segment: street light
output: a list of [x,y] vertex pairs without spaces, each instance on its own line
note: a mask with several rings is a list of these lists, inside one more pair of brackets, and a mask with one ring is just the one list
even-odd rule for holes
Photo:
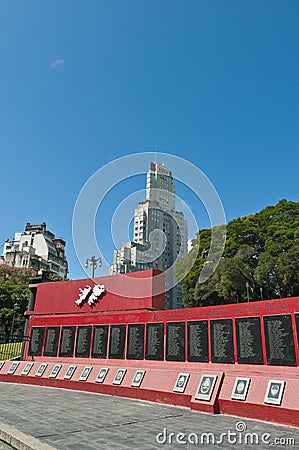
[[12,340],[14,328],[15,319],[16,313],[19,308],[18,304],[16,303],[15,302],[13,309],[13,315],[11,329],[10,336],[10,340]]
[[263,289],[264,288],[260,287],[260,295],[262,301],[263,299]]
[[249,290],[249,284],[250,283],[246,282],[246,287],[247,299],[248,303],[250,301]]
[[102,266],[102,260],[100,256],[97,260],[94,255],[91,258],[87,258],[85,266],[87,269],[89,265],[92,267],[92,278],[94,278],[94,273],[96,268]]

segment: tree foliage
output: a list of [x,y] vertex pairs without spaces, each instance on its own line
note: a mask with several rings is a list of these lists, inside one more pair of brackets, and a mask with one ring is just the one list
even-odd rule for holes
[[192,248],[185,260],[176,265],[175,274],[178,280],[183,280],[184,306],[189,307],[241,302],[247,301],[249,296],[250,301],[285,297],[299,295],[299,202],[290,202],[282,200],[276,205],[267,207],[259,213],[233,220],[227,224],[225,249],[219,264],[211,277],[203,283],[199,283],[199,276],[204,266],[211,244],[211,230],[205,229],[199,231],[196,237],[192,242]]
[[7,338],[10,332],[15,307],[15,323],[14,330],[17,332],[22,330],[24,322],[24,313],[27,308],[29,295],[29,283],[31,278],[35,275],[35,271],[31,269],[26,269],[11,267],[7,265],[0,265],[0,335],[4,334]]
[[[29,286],[31,277],[36,277],[36,271],[32,269],[11,267],[7,265],[0,265],[0,337],[8,338],[10,335],[14,312],[15,308],[14,334],[22,334],[25,320],[24,317],[24,313],[27,309],[29,298]],[[41,281],[51,282],[64,281],[64,278],[52,273],[50,274],[45,272]]]

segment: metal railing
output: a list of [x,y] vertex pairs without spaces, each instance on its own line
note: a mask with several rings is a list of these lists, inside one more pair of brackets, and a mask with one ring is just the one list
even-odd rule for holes
[[28,337],[12,336],[8,338],[0,335],[0,360],[4,360],[19,359],[21,354],[22,348],[25,343],[30,341],[30,338]]

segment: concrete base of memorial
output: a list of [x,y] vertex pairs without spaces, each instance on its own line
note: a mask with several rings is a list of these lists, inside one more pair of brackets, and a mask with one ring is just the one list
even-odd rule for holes
[[[60,361],[50,361],[46,359],[42,362],[32,362],[24,361],[16,362],[8,361],[1,363],[0,376],[0,382],[20,383],[83,391],[130,398],[185,407],[207,413],[218,413],[260,420],[297,427],[299,426],[299,414],[297,404],[297,396],[299,388],[299,381],[296,368],[289,368],[285,370],[276,370],[271,367],[263,367],[262,372],[252,366],[201,364],[199,368],[195,363],[181,364],[165,362],[161,368],[161,363],[151,362],[149,366],[142,362],[136,363],[121,360],[113,362],[106,360],[100,365],[69,361],[68,363]],[[277,387],[271,396],[271,380],[275,382],[282,381],[284,386],[277,397]],[[244,385],[246,391],[244,395]]]
[[[292,426],[299,427],[298,392],[299,387],[298,370],[294,369],[279,371],[269,368],[273,370],[264,370],[260,373],[256,373],[248,371],[237,377],[232,374],[227,374],[224,378],[223,384],[218,399],[219,409],[223,414],[232,415],[287,425]],[[249,379],[249,386],[245,401],[237,398],[232,398],[235,388],[236,378],[245,379]],[[281,386],[280,393],[278,386]]]

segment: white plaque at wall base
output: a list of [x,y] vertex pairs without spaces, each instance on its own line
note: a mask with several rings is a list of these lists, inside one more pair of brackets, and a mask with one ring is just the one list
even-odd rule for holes
[[146,372],[145,370],[137,370],[135,373],[135,374],[131,383],[131,386],[136,387],[140,387],[141,384],[143,379]]
[[264,403],[278,405],[282,404],[281,403],[285,385],[285,381],[281,380],[269,380],[265,397],[264,399]]
[[247,396],[248,391],[251,379],[249,378],[237,377],[234,384],[233,390],[231,395],[231,399],[245,401]]
[[217,379],[217,375],[203,374],[200,381],[197,391],[195,395],[195,399],[198,400],[210,401],[210,400],[212,396],[215,385]]
[[113,381],[113,385],[114,384],[120,385],[121,384],[126,373],[127,369],[121,368],[123,369],[118,369],[118,370]]
[[99,383],[103,383],[109,370],[109,368],[101,368],[95,380],[95,381]]
[[184,392],[188,382],[190,374],[188,373],[179,373],[175,384],[173,390],[173,392],[177,392],[182,393]]
[[56,378],[58,374],[61,369],[62,365],[60,364],[56,365],[55,365],[52,370],[49,376],[49,378]]
[[43,374],[45,370],[48,365],[49,364],[43,363],[39,365],[39,367],[35,374],[35,376],[41,377]]
[[32,367],[34,363],[32,362],[28,362],[30,363],[26,363],[26,365],[24,367],[22,373],[21,371],[21,375],[23,375],[27,376],[32,368]]
[[90,366],[88,366],[84,368],[80,376],[79,381],[86,381],[88,378],[92,370],[92,367]]
[[19,362],[13,362],[10,367],[8,371],[7,370],[7,374],[14,374],[14,373],[19,365]]
[[69,366],[65,375],[64,374],[64,379],[66,379],[70,380],[72,377],[77,367],[76,365],[73,365]]

